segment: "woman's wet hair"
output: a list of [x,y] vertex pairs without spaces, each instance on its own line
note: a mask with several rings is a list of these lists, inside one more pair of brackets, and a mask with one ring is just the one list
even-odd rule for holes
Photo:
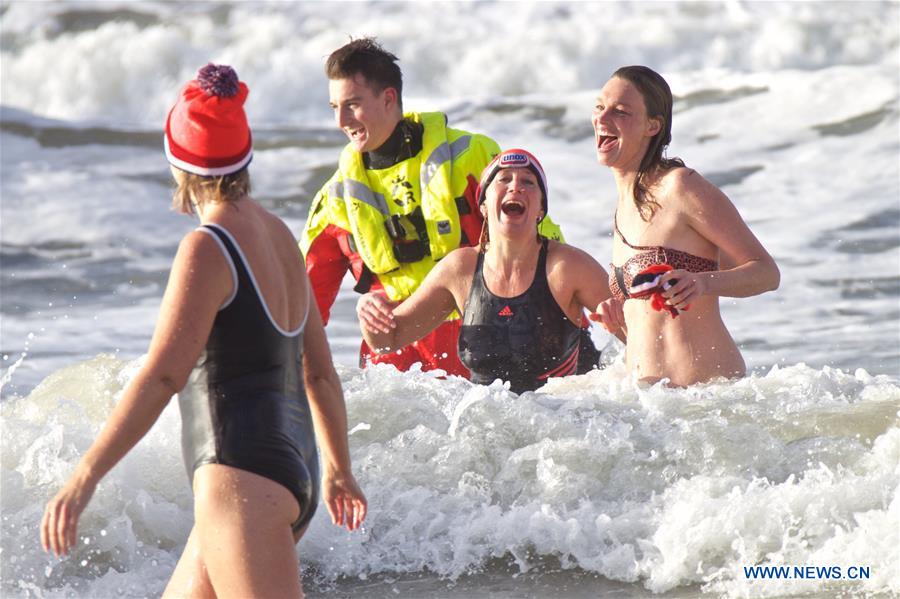
[[194,199],[204,203],[208,202],[213,203],[234,202],[250,195],[251,189],[249,171],[246,167],[236,172],[219,176],[204,176],[180,170],[180,178],[176,179],[177,186],[173,198],[173,207],[176,211],[190,215],[196,212]]
[[644,220],[649,220],[660,206],[648,188],[646,180],[648,175],[658,170],[667,171],[673,168],[686,166],[680,158],[665,158],[665,151],[671,140],[673,97],[669,86],[663,77],[646,66],[627,66],[618,69],[612,76],[629,82],[636,87],[644,101],[648,118],[660,120],[660,129],[651,139],[650,144],[641,161],[633,191],[635,205]]
[[334,51],[328,58],[326,62],[325,71],[329,80],[352,79],[358,74],[362,75],[368,84],[376,94],[380,94],[386,88],[390,87],[396,89],[398,105],[402,111],[402,73],[400,68],[397,64],[398,58],[393,54],[383,49],[381,45],[376,42],[374,38],[365,37],[359,39],[355,39]]

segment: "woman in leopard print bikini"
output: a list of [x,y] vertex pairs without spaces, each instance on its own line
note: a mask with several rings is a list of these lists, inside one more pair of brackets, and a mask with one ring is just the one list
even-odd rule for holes
[[[610,286],[614,297],[599,304],[595,317],[611,332],[624,331],[627,336],[626,362],[630,370],[649,383],[666,379],[673,385],[684,386],[721,377],[741,377],[746,373],[744,359],[721,319],[718,297],[748,297],[778,288],[780,276],[776,263],[747,226],[729,199],[716,187],[678,159],[664,158],[664,151],[671,140],[673,95],[663,77],[645,66],[631,66],[618,69],[600,91],[592,115],[599,162],[613,170],[618,192]],[[629,295],[635,275],[654,264],[672,268],[658,277],[658,302],[638,301]]]

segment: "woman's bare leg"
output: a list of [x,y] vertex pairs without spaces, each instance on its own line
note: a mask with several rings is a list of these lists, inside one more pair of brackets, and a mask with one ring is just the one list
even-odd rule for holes
[[216,594],[212,586],[204,563],[201,557],[197,537],[196,528],[193,528],[189,536],[187,543],[170,580],[163,594],[161,599],[216,599]]
[[300,508],[294,495],[283,486],[259,475],[227,466],[211,464],[199,467],[194,475],[195,509],[195,526],[199,549],[215,594],[222,599],[233,597],[297,598],[303,596],[291,524],[298,517]]

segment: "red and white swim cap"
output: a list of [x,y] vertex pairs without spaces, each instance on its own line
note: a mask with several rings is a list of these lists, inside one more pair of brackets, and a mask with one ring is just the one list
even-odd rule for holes
[[483,171],[477,193],[479,206],[486,200],[486,188],[501,169],[514,168],[528,168],[534,172],[537,177],[539,185],[543,194],[542,201],[542,207],[545,215],[547,214],[548,204],[548,193],[546,177],[543,168],[535,156],[523,149],[514,148],[502,151],[487,165]]

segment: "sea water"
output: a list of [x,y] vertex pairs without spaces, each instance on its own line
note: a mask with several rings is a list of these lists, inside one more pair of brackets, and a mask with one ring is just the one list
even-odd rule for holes
[[[322,66],[327,54],[353,36],[375,35],[402,59],[407,110],[444,110],[453,126],[489,134],[505,147],[522,146],[538,155],[548,173],[551,212],[570,242],[609,263],[615,190],[610,172],[596,164],[589,118],[595,93],[617,66],[646,63],[665,75],[676,97],[671,155],[677,155],[723,189],[782,269],[781,288],[761,297],[721,301],[724,317],[751,369],[748,378],[678,389],[637,384],[624,369],[621,345],[597,328],[592,332],[608,367],[587,375],[552,381],[537,393],[511,394],[500,382],[488,387],[426,373],[355,367],[359,336],[350,281],[346,280],[327,328],[346,396],[354,469],[370,501],[369,519],[361,532],[341,532],[321,511],[297,550],[310,596],[616,596],[712,594],[737,597],[900,593],[900,138],[898,134],[900,7],[896,2],[752,3],[264,3],[0,2],[0,232],[2,435],[2,595],[17,597],[143,597],[161,594],[192,524],[192,501],[179,450],[180,422],[173,402],[145,439],[103,480],[81,522],[79,546],[64,560],[42,553],[37,530],[44,503],[67,478],[142,361],[178,240],[197,223],[168,209],[172,186],[161,149],[163,121],[180,85],[208,61],[233,65],[251,90],[246,108],[254,130],[253,195],[300,233],[313,194],[333,171],[344,137],[333,125]],[[789,567],[790,577],[763,576],[755,567]]]

